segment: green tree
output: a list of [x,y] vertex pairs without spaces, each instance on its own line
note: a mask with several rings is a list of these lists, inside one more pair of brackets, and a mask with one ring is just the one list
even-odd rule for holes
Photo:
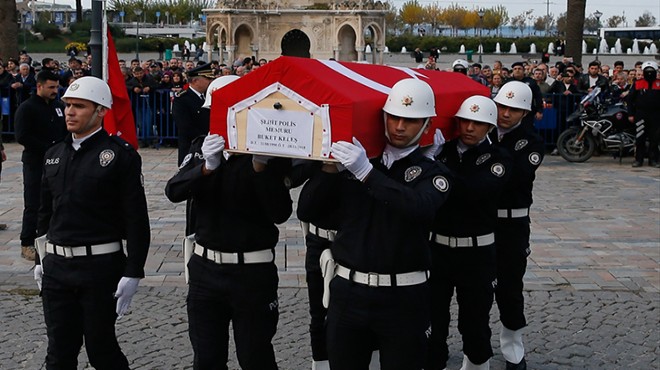
[[554,17],[551,13],[547,15],[539,17],[536,18],[533,25],[534,30],[537,31],[541,32],[542,31],[546,33],[551,29],[554,24]]
[[581,63],[582,59],[582,47],[583,35],[585,16],[586,0],[567,0],[566,37],[566,46],[565,55],[572,57],[575,62]]
[[635,26],[638,27],[650,27],[655,25],[656,23],[656,19],[649,11],[645,11],[635,22]]
[[590,16],[584,20],[584,30],[592,33],[596,33],[600,27],[598,20],[593,16]]
[[606,23],[608,28],[609,27],[614,28],[614,27],[618,27],[625,23],[626,19],[625,16],[614,15],[607,19]]
[[567,17],[567,16],[565,12],[559,15],[556,21],[556,23],[557,31],[558,35],[564,35],[566,34],[566,30],[567,24],[566,25]]

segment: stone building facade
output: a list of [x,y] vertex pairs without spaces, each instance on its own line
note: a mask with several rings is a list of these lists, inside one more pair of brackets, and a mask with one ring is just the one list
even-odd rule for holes
[[342,61],[363,61],[382,65],[385,46],[386,14],[392,10],[388,3],[380,1],[349,1],[309,0],[270,1],[250,0],[218,0],[215,8],[203,10],[207,18],[206,34],[207,44],[223,51],[220,55],[221,62],[230,63],[240,58],[253,56],[258,59],[263,58],[271,60],[281,55],[301,56],[319,59],[334,59]]

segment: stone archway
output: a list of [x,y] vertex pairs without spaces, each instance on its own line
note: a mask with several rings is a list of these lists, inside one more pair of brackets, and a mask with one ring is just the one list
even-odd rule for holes
[[306,58],[310,58],[310,40],[308,36],[302,31],[298,29],[294,29],[289,31],[282,37],[281,44],[281,55],[286,56],[293,56]]
[[[254,33],[253,33],[251,28],[245,24],[241,24],[236,30],[234,36],[234,44],[236,48],[233,58],[243,58],[248,57],[253,55],[253,49],[252,51]],[[229,62],[233,63],[234,59]]]
[[210,26],[208,31],[207,40],[208,44],[211,49],[211,56],[208,60],[215,60],[215,53],[218,53],[218,60],[220,64],[225,63],[226,48],[227,42],[227,33],[225,25],[221,23],[217,23]]
[[383,50],[382,49],[385,42],[384,36],[377,24],[371,23],[364,28],[363,35],[365,42],[365,49],[368,44],[372,53],[365,53],[365,60],[370,63],[374,64],[378,64],[382,63],[382,58],[381,58]]
[[358,61],[358,54],[356,50],[356,46],[357,36],[355,31],[353,27],[345,23],[339,30],[337,34],[338,40],[338,51],[336,57],[337,60],[342,61]]

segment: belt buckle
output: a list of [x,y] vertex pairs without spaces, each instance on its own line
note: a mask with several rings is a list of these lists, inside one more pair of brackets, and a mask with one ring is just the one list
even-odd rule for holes
[[458,247],[458,239],[457,237],[449,236],[448,239],[448,245],[450,248],[454,248]]
[[[63,256],[66,258],[73,258],[74,256],[73,249],[74,248],[70,247],[61,246],[63,252]],[[69,253],[66,252],[69,251]],[[55,247],[56,249],[56,246]]]
[[[367,273],[367,285],[371,287],[378,287],[379,285],[379,274],[371,272],[369,273]],[[374,282],[373,284],[372,282],[372,278]]]

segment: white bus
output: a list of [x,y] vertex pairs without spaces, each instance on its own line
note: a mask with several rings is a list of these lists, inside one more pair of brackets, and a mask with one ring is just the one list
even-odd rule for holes
[[635,39],[639,41],[654,42],[660,40],[660,26],[653,27],[628,27],[606,28],[600,28],[600,39],[608,38]]

